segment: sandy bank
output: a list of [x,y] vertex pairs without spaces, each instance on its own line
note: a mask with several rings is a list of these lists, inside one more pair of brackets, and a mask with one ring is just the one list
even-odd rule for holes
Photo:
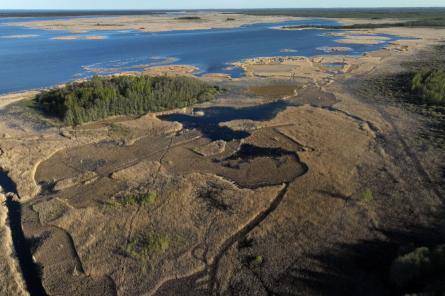
[[147,32],[157,32],[181,30],[194,30],[218,28],[234,28],[249,24],[282,22],[291,20],[295,20],[298,18],[274,16],[252,16],[236,14],[203,13],[185,14],[180,16],[181,18],[198,16],[201,19],[179,19],[178,16],[170,15],[155,15],[133,16],[107,17],[84,18],[34,21],[14,23],[13,25],[24,26],[34,28],[53,30],[64,30],[74,32],[121,30],[135,30]]
[[7,106],[7,105],[26,99],[31,99],[40,92],[38,91],[24,91],[26,92],[15,93],[3,95],[0,95],[0,110]]
[[8,35],[0,36],[0,39],[22,39],[38,37],[40,35],[30,34],[22,34],[18,35]]
[[337,43],[348,44],[357,44],[372,45],[383,44],[387,41],[391,39],[390,38],[381,36],[374,36],[370,35],[366,36],[356,35],[345,35],[345,38],[337,40],[336,41]]
[[61,36],[50,38],[53,40],[101,40],[108,39],[106,38],[108,37],[99,35],[95,36],[82,36],[70,35],[68,36]]
[[348,47],[320,47],[316,49],[322,51],[323,51],[327,53],[338,52],[345,52],[352,51],[352,48]]
[[156,66],[145,68],[143,74],[147,75],[156,76],[174,76],[183,75],[187,76],[191,75],[200,71],[198,67],[190,65],[168,65],[164,66]]

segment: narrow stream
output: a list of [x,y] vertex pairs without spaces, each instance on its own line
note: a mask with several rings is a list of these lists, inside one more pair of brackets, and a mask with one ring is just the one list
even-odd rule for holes
[[[47,295],[42,285],[39,267],[34,262],[30,251],[29,244],[24,235],[21,224],[21,220],[22,210],[20,202],[14,200],[9,197],[6,201],[6,205],[8,209],[8,219],[11,230],[12,238],[15,251],[19,262],[20,268],[28,290],[31,296],[45,296]],[[5,172],[0,171],[0,184],[5,192],[10,192],[17,193],[16,185],[8,176]]]

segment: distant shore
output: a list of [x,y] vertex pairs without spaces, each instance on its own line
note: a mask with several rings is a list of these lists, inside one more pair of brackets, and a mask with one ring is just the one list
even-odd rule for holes
[[237,14],[225,14],[213,12],[197,12],[177,15],[157,14],[156,15],[112,16],[103,17],[103,16],[83,18],[75,18],[44,20],[37,20],[9,23],[9,25],[18,26],[23,26],[36,29],[57,30],[67,31],[75,33],[94,31],[133,30],[145,32],[159,32],[185,30],[197,30],[227,28],[236,28],[241,26],[262,23],[276,23],[302,19],[295,17],[271,16],[253,16]]

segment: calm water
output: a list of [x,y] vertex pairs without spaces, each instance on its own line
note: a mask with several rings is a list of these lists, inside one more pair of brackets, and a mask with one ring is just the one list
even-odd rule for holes
[[279,100],[270,103],[248,107],[239,108],[225,107],[196,108],[194,111],[203,111],[205,116],[194,116],[180,113],[161,116],[159,118],[163,120],[180,122],[186,129],[197,129],[206,137],[213,141],[218,140],[222,140],[229,141],[242,139],[248,137],[251,133],[244,131],[236,131],[224,126],[219,126],[219,123],[242,119],[258,121],[263,120],[269,120],[275,117],[280,112],[284,110],[291,103]]
[[[93,75],[96,68],[108,74],[129,70],[142,71],[141,65],[190,64],[198,66],[201,70],[201,74],[216,72],[231,74],[234,78],[242,75],[242,69],[229,67],[230,63],[244,59],[260,56],[274,56],[297,55],[312,56],[326,53],[316,48],[340,45],[334,41],[339,37],[323,36],[330,31],[320,30],[286,31],[273,29],[274,26],[304,24],[336,24],[336,21],[318,20],[295,21],[277,24],[256,24],[233,29],[220,29],[155,33],[146,33],[134,31],[107,31],[91,32],[77,35],[104,35],[108,38],[104,40],[51,40],[52,37],[68,35],[74,35],[70,32],[41,30],[14,26],[5,26],[7,22],[24,21],[20,19],[0,19],[0,93],[4,93],[35,88],[46,87],[71,80]],[[357,55],[380,49],[387,43],[378,45],[345,45],[354,49],[347,55]]]

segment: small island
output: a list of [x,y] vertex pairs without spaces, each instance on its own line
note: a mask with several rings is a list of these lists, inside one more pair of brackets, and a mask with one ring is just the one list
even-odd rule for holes
[[90,81],[72,83],[60,88],[56,88],[43,92],[36,97],[37,106],[45,113],[58,118],[67,125],[76,125],[86,122],[103,119],[109,116],[122,115],[141,115],[148,112],[155,112],[184,107],[212,100],[221,90],[196,79],[185,77],[154,77],[140,75],[142,76],[127,76],[105,77],[95,76]]

